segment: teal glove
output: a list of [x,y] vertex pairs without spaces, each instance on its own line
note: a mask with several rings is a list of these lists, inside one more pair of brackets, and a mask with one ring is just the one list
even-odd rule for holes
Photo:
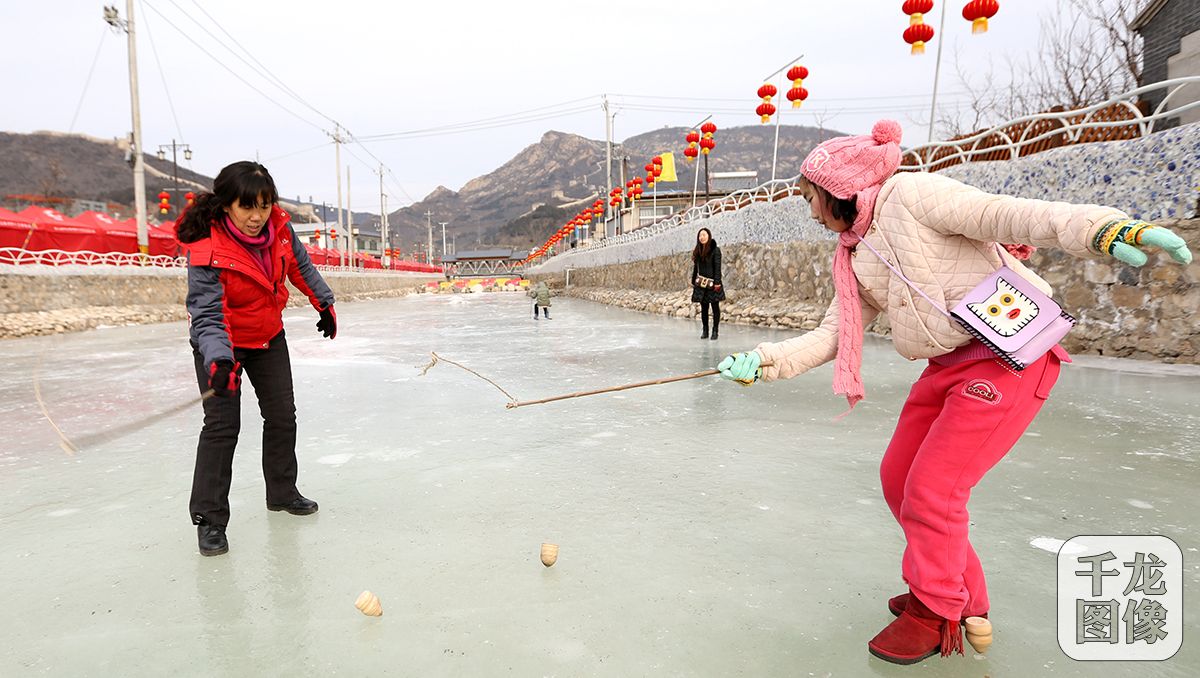
[[1140,267],[1147,262],[1147,255],[1137,247],[1142,246],[1154,246],[1165,250],[1176,262],[1186,265],[1192,261],[1192,255],[1183,239],[1168,229],[1137,220],[1123,220],[1112,222],[1096,234],[1095,243],[1097,251],[1106,252],[1116,259],[1132,266]]
[[722,360],[717,367],[722,378],[735,381],[746,386],[752,385],[762,377],[761,359],[756,350],[743,353],[738,353],[728,356]]

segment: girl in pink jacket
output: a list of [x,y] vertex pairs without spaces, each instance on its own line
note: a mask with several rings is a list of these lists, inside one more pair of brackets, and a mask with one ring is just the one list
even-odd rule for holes
[[[972,488],[1015,445],[1048,397],[1068,354],[1057,346],[1022,371],[1016,371],[929,301],[951,309],[985,278],[1004,264],[1049,296],[1050,286],[1011,255],[1033,247],[1057,247],[1079,258],[1112,257],[1138,267],[1147,261],[1139,246],[1155,245],[1186,265],[1192,257],[1183,240],[1166,229],[1139,222],[1113,208],[1024,199],[989,194],[945,177],[926,173],[898,173],[901,129],[894,121],[880,121],[870,135],[835,138],[822,143],[805,158],[801,183],[815,219],[839,236],[833,267],[836,295],[820,327],[804,335],[725,358],[718,367],[723,377],[746,384],[790,378],[835,359],[834,392],[845,395],[851,408],[866,395],[860,374],[864,327],[880,313],[888,313],[894,347],[909,360],[927,359],[929,363],[909,394],[880,468],[883,496],[907,538],[901,569],[910,591],[888,600],[888,609],[898,617],[868,643],[870,653],[893,663],[910,664],[936,654],[962,653],[960,619],[987,615],[989,604],[983,569],[968,539],[967,502]],[[1002,294],[994,303],[1000,318],[1021,311],[1007,307],[1021,300]]]

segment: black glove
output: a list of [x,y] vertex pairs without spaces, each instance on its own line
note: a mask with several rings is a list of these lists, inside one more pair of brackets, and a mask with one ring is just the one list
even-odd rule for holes
[[219,359],[210,365],[210,371],[209,386],[218,397],[232,397],[236,395],[240,387],[239,363]]
[[332,339],[336,337],[337,329],[337,323],[336,314],[332,304],[326,304],[319,309],[320,319],[316,324],[317,329],[324,337]]

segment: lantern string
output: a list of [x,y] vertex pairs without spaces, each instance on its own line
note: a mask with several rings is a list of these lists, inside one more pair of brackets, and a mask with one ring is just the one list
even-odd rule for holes
[[420,376],[425,376],[427,372],[440,362],[448,363],[466,371],[487,382],[492,385],[506,396],[509,400],[510,405],[514,403],[518,402],[517,398],[500,386],[495,382],[472,369],[454,361],[445,358],[440,356],[435,352],[431,352],[432,360],[422,368]]

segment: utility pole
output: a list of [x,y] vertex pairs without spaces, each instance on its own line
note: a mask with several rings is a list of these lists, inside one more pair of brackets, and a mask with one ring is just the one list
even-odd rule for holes
[[132,123],[132,137],[135,213],[136,217],[138,250],[145,257],[148,253],[148,234],[145,181],[145,167],[142,152],[142,138],[136,50],[136,39],[134,17],[134,0],[126,0],[126,19],[122,20],[115,6],[104,6],[104,19],[115,30],[124,30],[127,34]]
[[449,222],[439,222],[441,227],[442,235],[442,259],[444,260],[447,254],[446,249],[446,226]]
[[938,47],[937,56],[935,64],[935,74],[931,104],[930,119],[927,142],[932,143],[934,132],[934,125],[939,81],[940,79],[940,68],[942,56],[942,46],[945,41],[945,37],[944,28],[945,24],[946,4],[944,3],[942,9],[938,33],[939,35],[943,36],[938,42]]
[[[603,108],[605,116],[606,146],[606,170],[607,186],[606,201],[611,197],[613,180],[612,173],[612,120],[607,95],[603,95]],[[601,239],[607,236],[607,220],[602,221],[601,231],[596,238]],[[611,216],[612,209],[610,205],[609,210]]]
[[322,237],[318,242],[318,247],[327,248],[329,241],[327,211],[327,203],[323,200],[322,205],[321,219]]
[[346,165],[346,179],[347,183],[346,188],[347,216],[347,230],[349,261],[349,265],[352,269],[355,268],[355,262],[354,255],[355,251],[354,222],[350,192],[350,166]]
[[386,208],[386,197],[383,186],[384,171],[384,167],[381,162],[379,170],[380,210],[381,208],[380,223],[380,257],[386,266],[388,262],[386,257],[387,243]]
[[[333,136],[335,147],[335,174],[337,178],[337,211],[338,229],[343,232],[342,213],[342,192],[341,175],[340,152],[340,146],[343,141],[340,132],[340,126],[335,123],[335,130]],[[339,254],[339,265],[344,267],[345,255],[343,248],[339,247],[335,240],[334,246],[338,248]]]
[[433,244],[432,225],[431,217],[432,213],[428,209],[424,216],[427,216],[428,232],[428,239],[426,253],[426,263],[431,263],[430,259],[430,255],[432,251]]
[[[623,220],[622,213],[624,210],[624,197],[617,211],[617,221],[614,225],[614,235],[620,235],[623,229],[621,228]],[[626,185],[626,168],[628,157],[623,157],[620,167],[620,179],[622,188]],[[632,195],[627,196],[630,200],[631,210],[633,204]]]

